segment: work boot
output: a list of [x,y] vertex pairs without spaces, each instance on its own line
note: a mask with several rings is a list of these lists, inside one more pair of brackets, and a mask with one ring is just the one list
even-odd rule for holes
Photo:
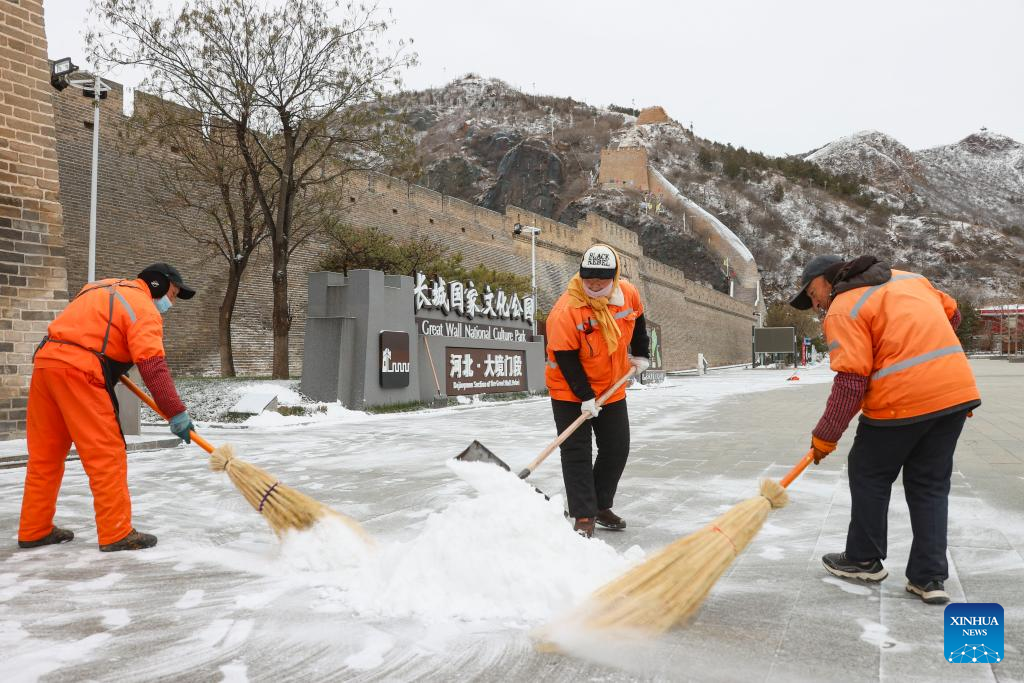
[[847,558],[846,552],[825,554],[822,558],[823,567],[830,573],[836,576],[861,580],[869,582],[879,582],[886,578],[888,574],[880,560],[866,561],[854,561]]
[[33,548],[53,544],[59,544],[71,541],[74,537],[74,533],[70,530],[64,529],[54,526],[49,534],[39,539],[32,541],[18,541],[19,547],[23,549]]
[[594,518],[588,517],[575,518],[574,531],[585,538],[589,538],[593,537],[595,525]]
[[949,602],[950,598],[948,594],[944,589],[944,581],[932,580],[923,585],[917,585],[909,580],[906,586],[906,590],[919,596],[922,601],[928,604],[944,604]]
[[596,518],[596,523],[607,529],[616,530],[622,530],[626,528],[626,522],[609,509],[599,511],[599,512]]
[[139,550],[154,547],[157,543],[157,537],[151,534],[143,533],[137,531],[133,528],[125,537],[116,542],[99,546],[100,551],[105,552],[110,552],[130,550]]

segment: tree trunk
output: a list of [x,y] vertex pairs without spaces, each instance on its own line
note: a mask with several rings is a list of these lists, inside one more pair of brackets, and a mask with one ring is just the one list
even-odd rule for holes
[[273,243],[273,257],[272,261],[273,273],[273,357],[272,378],[277,379],[289,379],[289,348],[288,344],[291,319],[288,304],[288,283],[287,274],[289,255],[288,245],[285,240],[275,239]]
[[219,314],[219,344],[221,376],[227,378],[236,376],[233,354],[231,323],[240,285],[241,275],[244,267],[232,262],[229,266],[229,276]]

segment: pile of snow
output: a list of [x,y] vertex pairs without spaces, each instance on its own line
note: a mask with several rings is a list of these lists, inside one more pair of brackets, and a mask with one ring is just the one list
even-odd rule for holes
[[301,402],[293,404],[280,404],[287,406],[301,405],[305,408],[303,414],[285,415],[273,410],[268,410],[245,419],[242,424],[248,427],[262,427],[275,428],[285,426],[299,426],[314,423],[330,422],[335,423],[365,419],[368,413],[347,409],[338,402],[328,403],[305,403]]
[[320,587],[325,609],[350,610],[365,616],[396,618],[413,617],[428,620],[494,620],[537,623],[575,605],[595,589],[623,572],[644,555],[636,545],[622,556],[600,539],[585,539],[575,534],[564,518],[561,498],[546,499],[513,474],[487,463],[466,463],[452,460],[447,466],[475,489],[478,495],[458,498],[441,512],[430,514],[414,539],[383,542],[370,550],[345,523],[327,518],[310,531],[290,534],[282,542],[279,569],[293,579]]

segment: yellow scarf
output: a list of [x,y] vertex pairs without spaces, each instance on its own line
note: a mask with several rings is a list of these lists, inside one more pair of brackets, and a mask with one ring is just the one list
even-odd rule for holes
[[[608,308],[609,304],[609,297],[591,297],[587,294],[580,277],[578,273],[571,278],[566,292],[573,300],[573,308],[588,306],[594,311],[601,332],[610,355],[614,354],[617,348],[621,334],[619,327]],[[619,278],[617,272],[612,284],[611,296],[618,286]]]

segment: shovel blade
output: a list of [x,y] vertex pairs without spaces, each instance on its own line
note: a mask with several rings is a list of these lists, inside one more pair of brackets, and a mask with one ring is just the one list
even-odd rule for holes
[[456,456],[457,460],[468,462],[487,462],[498,466],[507,471],[511,471],[509,466],[492,452],[475,439],[463,452]]

